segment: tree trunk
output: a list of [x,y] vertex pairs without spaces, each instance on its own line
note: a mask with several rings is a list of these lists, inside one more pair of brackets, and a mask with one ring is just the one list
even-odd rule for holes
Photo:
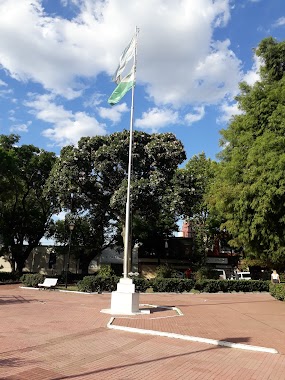
[[89,259],[88,261],[86,260],[82,261],[81,259],[81,267],[82,275],[84,276],[88,276],[88,269],[90,261]]

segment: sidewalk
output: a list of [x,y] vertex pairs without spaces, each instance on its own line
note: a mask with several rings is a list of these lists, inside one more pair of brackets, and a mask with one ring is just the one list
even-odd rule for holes
[[112,325],[166,332],[274,348],[278,350],[279,354],[273,354],[222,347],[170,338],[107,329],[111,316],[99,311],[110,307],[110,294],[94,295],[63,293],[55,291],[41,291],[29,289],[20,289],[17,285],[0,286],[0,380],[32,380],[95,379],[128,380],[148,378],[153,379],[243,379],[261,379],[283,380],[285,376],[285,303],[277,301],[267,294],[140,294],[140,303],[180,308],[183,315],[179,316],[174,310],[158,309],[149,315],[125,317],[115,317]]

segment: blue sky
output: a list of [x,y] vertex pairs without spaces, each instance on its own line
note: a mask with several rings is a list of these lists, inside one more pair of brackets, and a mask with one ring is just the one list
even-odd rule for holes
[[230,117],[238,112],[234,99],[238,92],[238,83],[243,79],[252,85],[258,78],[260,63],[251,50],[265,37],[272,36],[280,40],[284,39],[285,25],[285,0],[150,0],[146,1],[138,0],[0,0],[0,99],[1,105],[0,134],[18,133],[21,137],[21,143],[32,144],[59,154],[61,147],[68,144],[76,144],[80,137],[111,133],[129,127],[130,92],[126,95],[118,105],[110,107],[106,101],[115,87],[111,78],[117,66],[120,54],[129,42],[137,25],[140,29],[138,44],[137,84],[135,92],[135,128],[149,132],[173,132],[184,144],[188,158],[203,151],[213,159],[219,151],[219,130],[226,127]]

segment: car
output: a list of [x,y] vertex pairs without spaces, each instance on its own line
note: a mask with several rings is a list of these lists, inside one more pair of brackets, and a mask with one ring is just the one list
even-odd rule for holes
[[212,269],[216,272],[218,272],[220,280],[221,279],[226,280],[227,278],[225,270],[221,269]]
[[235,273],[237,274],[239,280],[251,280],[251,273],[249,272],[239,272]]

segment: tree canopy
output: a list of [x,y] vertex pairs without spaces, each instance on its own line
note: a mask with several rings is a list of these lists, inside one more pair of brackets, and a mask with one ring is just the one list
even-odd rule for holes
[[255,52],[262,59],[261,78],[252,87],[245,83],[241,83],[240,88],[241,92],[237,99],[242,114],[233,117],[227,129],[221,130],[223,150],[220,155],[221,161],[216,179],[211,191],[210,200],[216,211],[226,220],[224,225],[234,237],[233,242],[236,246],[243,246],[248,255],[268,258],[274,263],[285,262],[285,237],[284,233],[285,223],[285,175],[285,78],[284,74],[285,50],[285,42],[278,42],[271,37],[261,41]]
[[[77,147],[69,146],[62,149],[60,157],[52,171],[49,183],[49,190],[57,199],[58,211],[62,209],[69,210],[78,215],[88,215],[105,232],[111,222],[120,231],[124,229],[127,180],[129,132],[125,130],[107,136],[85,137],[80,140]],[[156,234],[161,235],[169,233],[176,228],[175,223],[178,217],[177,210],[173,207],[174,185],[173,181],[178,167],[186,158],[182,143],[171,133],[151,134],[135,131],[133,149],[132,200],[133,235],[134,239]]]
[[39,241],[44,235],[48,228],[51,217],[53,213],[53,205],[52,201],[44,192],[45,184],[55,160],[55,154],[40,149],[32,145],[26,145],[18,146],[19,136],[13,135],[6,136],[0,134],[0,158],[1,162],[0,173],[0,232],[4,246],[1,253],[8,252],[12,270],[16,269],[21,274],[25,262],[33,248],[39,245]]

